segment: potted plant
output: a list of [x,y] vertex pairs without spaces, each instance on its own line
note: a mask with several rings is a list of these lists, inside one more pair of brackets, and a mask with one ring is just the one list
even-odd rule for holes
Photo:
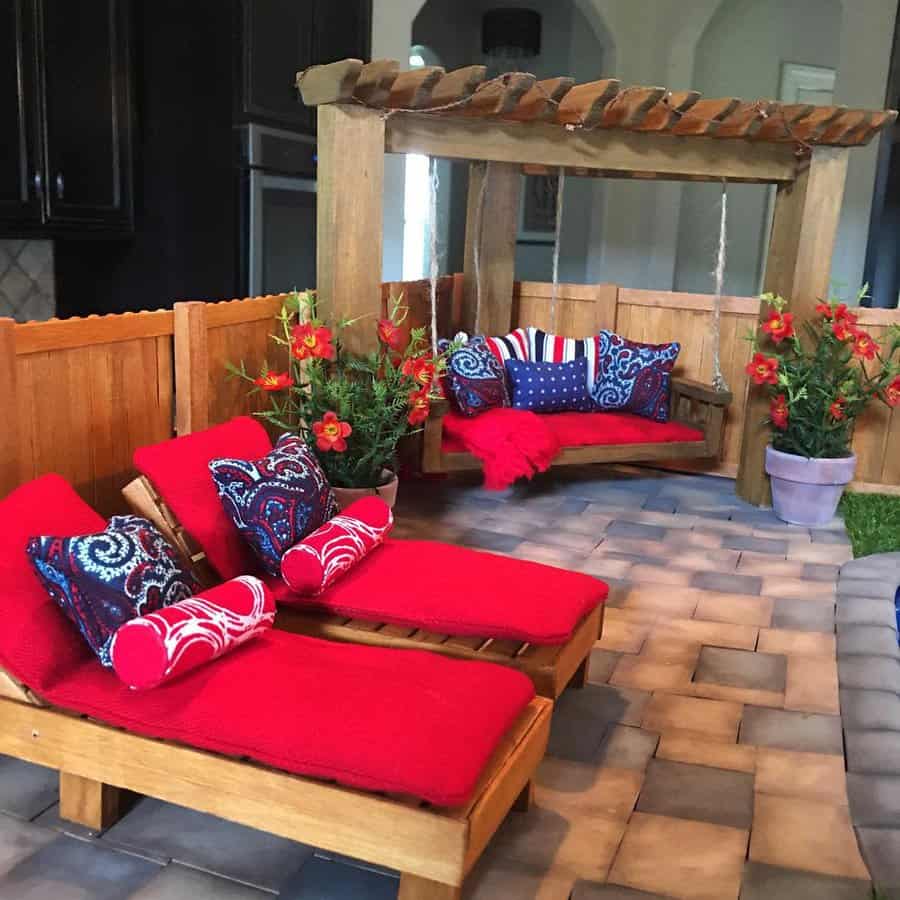
[[844,488],[854,477],[856,462],[851,446],[855,421],[874,397],[893,407],[900,404],[900,367],[895,360],[900,344],[900,327],[894,326],[888,336],[891,346],[882,349],[868,333],[858,327],[858,317],[843,303],[828,301],[817,304],[815,320],[805,324],[803,340],[795,331],[793,317],[784,298],[770,293],[761,296],[769,309],[758,333],[751,338],[755,352],[746,369],[754,383],[765,388],[771,397],[768,421],[772,427],[772,441],[766,451],[766,471],[771,477],[774,511],[779,518],[790,523],[812,526],[825,524],[833,517]]
[[343,320],[330,328],[317,316],[315,292],[293,292],[287,296],[278,315],[278,332],[271,337],[286,352],[287,370],[273,371],[266,362],[257,377],[247,372],[243,362],[229,371],[253,385],[250,391],[266,393],[270,407],[255,414],[281,431],[299,433],[315,452],[342,508],[365,494],[378,494],[393,507],[398,488],[396,457],[399,440],[425,423],[443,358],[433,358],[422,328],[407,329],[403,324],[408,311],[399,299],[390,301],[387,317],[370,324],[377,330],[377,349],[365,355],[347,352],[341,339],[346,328],[361,327],[362,319]]

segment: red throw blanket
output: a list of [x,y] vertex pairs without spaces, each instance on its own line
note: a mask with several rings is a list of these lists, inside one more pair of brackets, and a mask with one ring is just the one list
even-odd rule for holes
[[483,462],[485,488],[491,490],[503,490],[520,478],[532,478],[536,473],[545,471],[560,450],[560,443],[540,417],[533,412],[508,408],[496,408],[471,418],[450,412],[443,420],[444,439],[455,445],[459,445]]

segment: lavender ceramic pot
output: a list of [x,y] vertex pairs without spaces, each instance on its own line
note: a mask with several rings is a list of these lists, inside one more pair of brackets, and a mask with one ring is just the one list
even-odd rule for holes
[[818,526],[826,524],[833,518],[845,487],[853,478],[856,466],[856,455],[851,455],[843,458],[813,459],[776,450],[770,445],[766,450],[766,472],[770,475],[774,510],[777,517],[788,523],[807,526]]

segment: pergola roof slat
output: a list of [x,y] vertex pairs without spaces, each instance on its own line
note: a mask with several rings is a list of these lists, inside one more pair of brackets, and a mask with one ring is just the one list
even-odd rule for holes
[[697,91],[684,90],[671,92],[661,87],[623,86],[613,77],[580,84],[565,76],[537,81],[531,73],[511,72],[485,81],[484,66],[467,66],[447,73],[440,67],[426,67],[402,72],[395,60],[379,60],[364,65],[362,61],[350,59],[308,69],[297,74],[297,85],[307,106],[352,102],[390,112],[431,110],[434,118],[479,119],[482,128],[499,129],[510,123],[531,127],[549,122],[572,132],[593,129],[644,133],[648,141],[664,135],[695,138],[712,136],[718,140],[742,139],[756,146],[771,143],[791,143],[803,156],[814,145],[849,147],[867,144],[879,131],[896,121],[896,111],[848,109],[842,106],[814,106],[806,104],[783,104],[770,100],[744,100],[733,97],[703,99]]

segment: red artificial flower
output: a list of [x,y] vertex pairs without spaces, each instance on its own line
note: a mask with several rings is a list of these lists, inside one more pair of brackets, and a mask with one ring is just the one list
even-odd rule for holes
[[291,351],[294,357],[299,360],[310,358],[335,359],[335,349],[332,343],[332,333],[329,328],[322,326],[316,326],[312,323],[304,323],[293,328]]
[[845,398],[839,395],[835,399],[829,406],[829,416],[835,421],[839,421],[845,418],[845,411],[844,406],[846,402]]
[[884,394],[884,399],[887,404],[892,407],[900,406],[900,375],[897,375],[885,389]]
[[273,371],[268,371],[253,380],[255,385],[265,391],[270,392],[283,390],[292,387],[294,382],[288,373],[277,373]]
[[779,365],[778,359],[773,357],[767,357],[758,351],[753,357],[751,361],[746,367],[746,371],[752,378],[756,385],[769,384],[774,386],[777,382],[777,373]]
[[339,453],[346,451],[347,447],[346,438],[353,432],[349,423],[340,421],[334,411],[327,411],[320,421],[313,423],[312,428],[313,432],[316,437],[316,444],[319,449],[326,452],[332,450]]
[[402,329],[389,318],[384,318],[379,320],[377,327],[378,336],[380,341],[394,351],[399,351],[404,348],[406,341],[406,337]]
[[791,313],[781,313],[774,309],[770,309],[767,320],[762,324],[762,330],[768,334],[776,344],[794,335],[793,316]]
[[410,411],[407,418],[410,425],[418,425],[424,422],[428,417],[430,409],[430,402],[427,387],[416,391],[410,392],[409,399]]
[[832,324],[832,331],[837,340],[843,343],[856,339],[856,330],[855,325],[843,318],[840,319],[836,318]]
[[423,356],[406,359],[402,365],[402,374],[411,378],[424,387],[430,387],[435,377],[435,366],[433,361]]
[[867,332],[858,329],[854,334],[854,343],[852,353],[856,358],[870,360],[874,359],[880,347]]
[[819,302],[815,308],[816,312],[821,315],[827,320],[831,320],[833,318],[834,312],[830,304],[823,302]]
[[784,394],[780,394],[771,400],[770,411],[770,418],[774,426],[781,430],[786,430],[788,426],[789,413],[786,398]]
[[835,321],[843,321],[852,327],[856,325],[858,321],[858,316],[850,311],[845,303],[841,303],[835,308],[833,313]]

